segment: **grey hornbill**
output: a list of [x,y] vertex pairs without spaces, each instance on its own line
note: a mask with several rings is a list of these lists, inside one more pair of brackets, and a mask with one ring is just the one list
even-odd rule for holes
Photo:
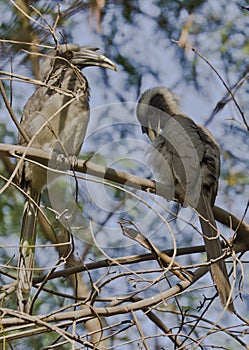
[[[170,90],[164,87],[156,87],[146,91],[139,99],[137,107],[137,117],[142,127],[142,132],[148,135],[152,143],[153,148],[149,156],[149,161],[159,180],[163,182],[172,196],[182,204],[187,204],[196,209],[199,215],[208,260],[219,258],[222,254],[221,244],[212,209],[214,204],[217,193],[220,170],[220,154],[218,145],[209,131],[205,128],[196,124],[191,118],[181,112],[178,99]],[[227,307],[232,313],[234,309],[230,294],[231,290],[230,284],[224,260],[220,260],[210,265],[211,274],[218,291],[222,305]]]
[[[27,136],[28,140],[19,134],[19,145],[26,146],[40,149],[49,153],[52,158],[55,154],[58,159],[66,158],[74,161],[80,151],[85,135],[89,119],[89,86],[86,78],[80,70],[91,65],[116,70],[116,66],[106,57],[96,52],[97,48],[85,46],[81,47],[75,44],[64,44],[49,52],[42,61],[40,72],[42,84],[38,86],[27,102],[22,113],[21,126]],[[36,228],[41,189],[47,184],[49,173],[46,169],[27,161],[20,161],[18,174],[20,185],[27,193],[27,199],[25,204],[21,230],[17,283],[17,292],[18,306],[21,311],[29,312],[30,302],[30,292],[32,285],[34,258],[34,248],[36,240]]]

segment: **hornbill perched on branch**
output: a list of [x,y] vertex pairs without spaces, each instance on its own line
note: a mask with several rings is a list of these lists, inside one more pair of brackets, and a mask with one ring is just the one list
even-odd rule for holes
[[[48,52],[41,65],[40,73],[42,82],[27,102],[22,113],[21,126],[24,133],[19,135],[19,144],[37,148],[48,152],[52,156],[57,155],[58,159],[66,158],[71,161],[75,160],[80,151],[85,135],[89,119],[89,86],[86,78],[80,70],[91,65],[116,70],[116,66],[106,57],[96,52],[97,48],[84,46],[81,47],[75,44],[63,44],[56,49]],[[29,312],[30,304],[30,292],[32,285],[34,258],[34,250],[36,239],[36,228],[41,189],[47,184],[49,171],[28,161],[20,161],[18,174],[20,184],[27,194],[27,199],[25,204],[21,231],[17,281],[17,292],[18,306],[21,311]]]
[[[150,153],[149,160],[152,168],[171,194],[179,203],[189,205],[198,211],[208,260],[219,258],[222,254],[221,244],[212,209],[214,204],[217,193],[220,170],[220,153],[218,145],[209,131],[205,128],[196,124],[191,118],[181,112],[178,99],[170,90],[164,87],[155,87],[143,93],[138,102],[137,109],[137,116],[142,128],[142,132],[148,135],[152,143],[153,149]],[[232,313],[234,309],[230,294],[231,290],[229,279],[224,260],[220,260],[210,265],[211,274],[218,291],[222,305],[227,307]]]

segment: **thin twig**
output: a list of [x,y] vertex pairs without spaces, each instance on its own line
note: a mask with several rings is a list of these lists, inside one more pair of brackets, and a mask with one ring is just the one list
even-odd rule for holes
[[0,80],[0,91],[2,95],[5,105],[11,117],[19,132],[27,143],[28,143],[30,139],[29,138],[25,131],[24,131],[16,117],[11,105],[10,104],[8,100],[8,98],[5,91],[4,86],[1,79]]
[[[233,92],[232,91],[229,87],[228,85],[222,77],[220,73],[218,71],[210,62],[207,58],[206,58],[195,48],[193,46],[186,43],[185,45],[190,49],[204,61],[206,62],[215,73],[225,87],[228,92],[231,96],[231,97],[241,116],[245,126],[248,131],[249,129],[249,127],[245,118],[244,113],[241,109],[237,101],[234,96]],[[178,44],[180,44],[179,41],[175,40],[172,39],[172,42]]]

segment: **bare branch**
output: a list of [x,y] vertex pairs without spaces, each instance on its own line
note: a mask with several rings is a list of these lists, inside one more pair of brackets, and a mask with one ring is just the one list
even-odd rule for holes
[[[174,200],[165,192],[165,188],[164,184],[152,180],[146,179],[111,168],[107,168],[89,161],[79,160],[77,165],[71,169],[75,171],[100,178],[143,191],[156,194],[165,198],[168,200]],[[243,241],[243,251],[248,250],[249,248],[249,225],[232,214],[219,207],[215,206],[214,209],[214,215],[216,220],[230,228],[237,233],[236,237],[236,241]],[[26,154],[26,159],[28,159],[44,166],[47,166],[50,159],[49,155],[43,151],[29,147],[28,148],[14,145],[0,144],[0,156],[5,157],[18,157]],[[59,172],[57,168],[54,172]],[[108,186],[108,182],[104,183]],[[67,167],[70,167],[69,162]]]
[[[232,90],[230,89],[228,85],[222,77],[221,75],[216,68],[212,65],[210,61],[206,58],[195,48],[191,45],[187,44],[185,44],[185,46],[192,50],[195,54],[199,56],[202,60],[206,62],[215,73],[226,89],[230,95],[242,118],[244,125],[248,131],[249,129],[249,127],[245,118],[244,112],[241,109],[234,95]],[[176,43],[181,47],[180,42],[175,40],[172,40],[172,42]]]

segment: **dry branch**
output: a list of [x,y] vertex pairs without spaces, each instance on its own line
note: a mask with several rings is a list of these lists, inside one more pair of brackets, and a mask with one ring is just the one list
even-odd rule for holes
[[[156,305],[163,303],[167,300],[184,291],[208,272],[208,266],[202,266],[195,271],[191,280],[179,282],[177,285],[165,291],[144,299],[124,305],[111,306],[107,307],[87,307],[82,310],[71,311],[58,313],[54,313],[50,315],[44,317],[44,315],[40,316],[29,316],[29,321],[39,323],[37,320],[41,320],[45,323],[56,322],[68,320],[79,320],[83,318],[88,320],[88,317],[96,317],[96,315],[102,317],[108,317],[119,314],[124,314],[128,313],[132,311],[137,311],[146,308],[150,308]],[[11,315],[16,315],[16,317],[10,318],[6,318],[1,321],[3,326],[22,324],[26,322],[27,315],[19,312],[20,311],[11,311]],[[0,311],[5,315],[9,315],[9,309],[1,308],[0,307]]]
[[[102,166],[89,161],[79,160],[77,165],[70,168],[75,171],[100,178],[143,191],[156,194],[165,198],[168,200],[173,200],[165,190],[164,184],[151,180],[143,178],[110,168],[106,168]],[[232,229],[236,234],[233,244],[235,244],[236,252],[249,250],[249,225],[232,214],[219,207],[215,206],[214,209],[214,213],[215,219],[219,222]],[[30,148],[7,144],[0,144],[0,157],[15,157],[17,158],[25,154],[26,159],[30,160],[47,167],[50,159],[49,155],[46,152],[29,147]],[[55,172],[58,172],[58,169],[54,169]],[[105,182],[107,186],[109,182]],[[68,165],[70,167],[69,162]]]

